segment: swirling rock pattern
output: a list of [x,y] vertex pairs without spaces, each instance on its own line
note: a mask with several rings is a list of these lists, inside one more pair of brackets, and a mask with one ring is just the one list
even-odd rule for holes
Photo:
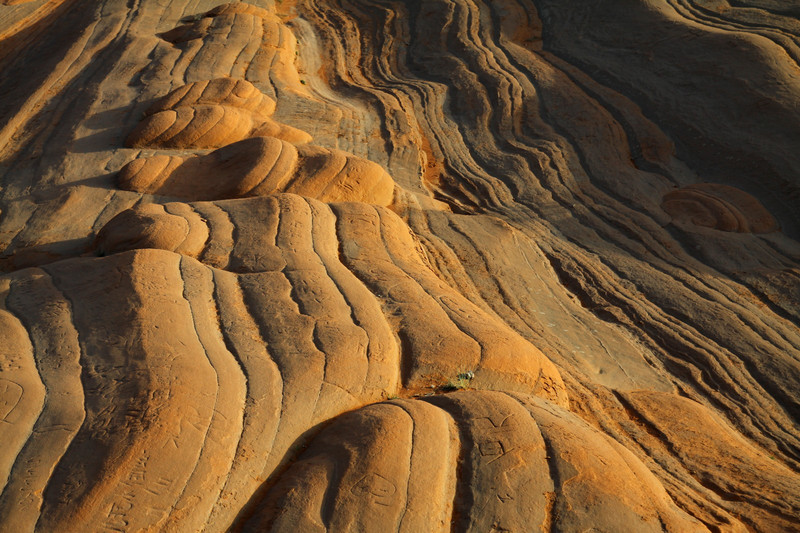
[[394,181],[379,165],[343,152],[310,145],[296,147],[288,142],[272,137],[254,137],[224,147],[206,155],[186,157],[162,155],[137,159],[127,164],[119,173],[118,184],[122,189],[187,199],[210,200],[262,196],[280,192],[290,192],[305,195],[325,201],[359,201],[387,206],[392,202],[395,185]]
[[661,207],[674,218],[680,220],[685,220],[693,224],[729,232],[748,233],[769,233],[779,230],[777,223],[770,213],[753,197],[745,192],[730,186],[715,184],[696,184],[665,194]]
[[[703,525],[680,512],[654,477],[631,453],[569,412],[530,396],[477,391],[460,393],[423,400],[399,400],[367,407],[338,418],[334,425],[324,430],[261,501],[257,501],[243,531],[283,530],[299,526],[305,531],[352,530],[367,522],[385,529],[404,531],[526,531],[534,524],[570,531],[703,531]],[[348,452],[353,448],[364,450],[357,458]],[[326,503],[334,508],[331,514],[322,509]],[[524,499],[529,505],[517,504]]]
[[0,531],[685,531],[796,531],[800,507],[800,209],[800,107],[800,13],[794,3],[774,0],[600,0],[580,6],[558,0],[256,0],[216,6],[209,0],[34,2],[0,6],[0,471]]
[[[394,346],[392,336],[402,339],[406,389],[428,388],[458,374],[461,368],[474,368],[472,383],[491,388],[541,394],[559,405],[567,405],[567,395],[559,373],[546,357],[512,330],[442,283],[427,266],[422,250],[401,219],[387,209],[355,203],[325,204],[289,194],[238,201],[137,207],[120,213],[99,232],[95,245],[103,254],[155,247],[193,257],[214,268],[242,274],[242,281],[288,273],[301,313],[311,308],[324,313],[346,301],[353,301],[356,294],[376,300],[363,309],[385,309],[385,330],[390,324],[395,333],[378,341],[376,346]],[[357,331],[364,312],[354,311],[355,324],[335,324],[327,320],[315,332],[318,341],[335,332]],[[369,332],[355,352],[364,350],[377,336]],[[344,281],[352,285],[347,294],[338,288]],[[383,391],[390,395],[397,392],[390,386]],[[293,246],[290,256],[282,247]],[[396,359],[396,348],[387,348]],[[336,270],[341,276],[329,275]]]
[[296,38],[292,32],[274,12],[251,4],[239,2],[218,6],[186,23],[161,34],[162,38],[181,51],[180,57],[174,60],[174,66],[181,71],[185,81],[192,82],[224,76],[247,80],[264,88],[271,94],[285,90],[302,93],[306,92],[295,67]]
[[217,79],[191,83],[176,89],[153,104],[145,113],[146,117],[127,138],[126,145],[130,147],[153,147],[179,149],[198,148],[217,148],[254,136],[266,135],[297,144],[311,142],[311,136],[305,132],[277,122],[268,117],[274,112],[276,103],[247,81],[228,78]]
[[152,104],[144,114],[151,115],[185,106],[206,105],[217,105],[234,107],[250,111],[265,117],[271,116],[275,111],[276,103],[273,99],[265,95],[252,84],[244,80],[228,78],[217,78],[210,80],[190,83],[177,88]]

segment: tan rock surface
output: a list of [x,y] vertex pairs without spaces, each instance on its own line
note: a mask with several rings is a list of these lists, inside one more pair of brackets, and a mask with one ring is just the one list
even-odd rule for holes
[[706,528],[677,508],[653,475],[628,451],[571,413],[534,397],[474,391],[435,397],[427,401],[401,400],[370,406],[342,416],[323,431],[254,508],[242,531],[284,530],[298,526],[307,531],[393,530],[404,531],[520,531],[553,530],[582,531],[594,529],[605,531],[702,531]]
[[251,137],[203,155],[186,157],[161,155],[133,160],[120,170],[117,181],[120,189],[186,199],[210,200],[262,196],[283,192],[301,194],[324,201],[359,201],[388,206],[393,201],[395,182],[379,165],[344,152],[311,145],[297,146],[275,137]]
[[767,233],[778,231],[779,227],[774,218],[754,197],[733,187],[715,184],[696,184],[667,193],[662,201],[662,208],[675,219],[702,226],[729,232],[748,233]]
[[216,78],[212,80],[191,83],[176,89],[154,103],[145,113],[145,118],[127,138],[126,143],[129,147],[152,147],[181,149],[194,148],[216,148],[254,136],[266,135],[297,144],[303,144],[311,141],[311,136],[305,132],[274,121],[270,118],[277,104],[247,81],[228,78]]
[[0,5],[0,531],[210,531],[720,531],[796,531],[800,509],[800,135],[800,9],[792,2],[769,0],[601,0],[580,5],[556,0],[309,0],[84,2],[33,0]]

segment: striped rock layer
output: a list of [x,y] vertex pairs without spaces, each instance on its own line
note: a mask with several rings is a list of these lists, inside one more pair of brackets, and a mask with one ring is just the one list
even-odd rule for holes
[[0,3],[0,422],[0,531],[281,531],[653,531],[696,532],[796,531],[800,509],[800,371],[800,11],[794,2],[770,0],[599,0],[578,5],[560,0],[254,0],[247,2],[8,0]]

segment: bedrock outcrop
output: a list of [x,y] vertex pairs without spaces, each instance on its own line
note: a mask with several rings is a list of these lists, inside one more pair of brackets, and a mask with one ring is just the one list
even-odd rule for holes
[[601,0],[581,4],[552,0],[252,0],[248,2],[6,0],[0,11],[0,532],[279,531],[797,532],[800,497],[800,13],[794,3],[769,0]]

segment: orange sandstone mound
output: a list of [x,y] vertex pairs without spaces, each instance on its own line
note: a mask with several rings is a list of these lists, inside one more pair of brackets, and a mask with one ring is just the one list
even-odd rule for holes
[[696,184],[671,192],[664,196],[662,204],[663,209],[676,219],[685,219],[696,225],[730,232],[747,233],[770,233],[779,229],[774,217],[753,197],[745,192],[730,186],[715,184]]
[[249,0],[245,2],[5,0],[0,12],[0,532],[390,531],[415,532],[793,532],[800,516],[800,284],[800,13],[794,3],[774,0],[602,0],[576,5],[558,0]]
[[131,147],[152,147],[181,149],[192,148],[215,148],[254,136],[265,135],[300,144],[311,141],[311,136],[300,130],[276,122],[269,118],[275,110],[275,102],[247,81],[228,78],[218,78],[202,82],[196,82],[180,87],[154,103],[146,112],[146,116],[136,129],[128,136],[126,144]]
[[127,164],[119,173],[118,182],[120,188],[133,191],[189,199],[208,200],[260,196],[283,192],[302,194],[325,201],[360,201],[382,205],[391,203],[395,186],[394,181],[379,165],[353,156],[341,151],[314,146],[296,146],[273,137],[253,137],[227,146],[208,154],[190,157],[161,155],[137,159]]

